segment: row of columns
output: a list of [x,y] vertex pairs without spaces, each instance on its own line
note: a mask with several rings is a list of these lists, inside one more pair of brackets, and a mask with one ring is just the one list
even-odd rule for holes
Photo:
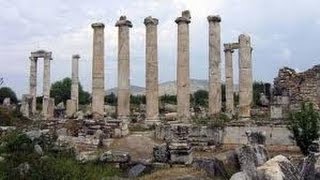
[[[233,79],[232,54],[235,48],[239,50],[239,105],[240,109],[239,114],[240,117],[250,117],[250,107],[252,100],[252,83],[251,54],[252,50],[250,42],[250,37],[245,35],[240,35],[237,43],[224,44],[225,60],[226,86],[226,109],[228,113],[234,114],[233,89]],[[190,54],[189,49],[189,25],[191,17],[189,11],[183,11],[181,16],[176,19],[178,35],[177,40],[177,87],[178,119],[186,122],[190,120],[190,84],[189,79],[190,74],[189,63]],[[159,120],[158,103],[158,58],[157,31],[158,19],[148,16],[144,21],[146,28],[146,99],[147,109],[146,116],[147,122],[153,123]],[[118,105],[117,109],[118,119],[126,120],[130,113],[130,46],[129,29],[133,25],[125,16],[121,16],[115,25],[118,29]],[[209,30],[209,116],[217,115],[221,110],[221,37],[220,26],[221,18],[218,16],[208,16]],[[95,119],[103,118],[104,112],[104,97],[105,93],[104,86],[104,23],[93,23],[93,52],[92,75],[92,112]],[[43,116],[48,117],[48,107],[51,102],[50,97],[50,68],[51,52],[41,51],[31,53],[30,82],[30,94],[32,98],[32,113],[36,113],[36,96],[37,74],[37,59],[40,57],[44,58],[43,97]],[[72,60],[72,83],[71,100],[74,107],[73,113],[78,110],[78,86],[79,82],[78,71],[78,67],[79,55],[73,55]]]
[[[233,79],[232,54],[235,49],[239,49],[239,93],[240,99],[239,106],[240,108],[239,117],[250,117],[250,106],[252,99],[252,83],[251,52],[250,37],[245,35],[239,35],[239,43],[225,44],[225,52],[226,94],[226,108],[228,113],[234,114],[233,86]],[[174,21],[178,24],[177,51],[177,89],[178,119],[181,121],[190,121],[190,88],[189,75],[190,77],[189,62],[190,55],[189,48],[189,25],[191,17],[189,11],[183,11],[181,16]],[[150,17],[146,17],[144,21],[146,28],[146,99],[147,109],[146,116],[147,122],[153,122],[158,120],[158,72],[157,31],[158,19]],[[130,112],[129,108],[130,102],[130,67],[129,29],[133,24],[122,15],[116,25],[119,29],[118,30],[118,104],[117,111],[119,119],[127,119]],[[212,116],[219,114],[221,110],[221,36],[220,26],[221,18],[218,16],[208,16],[209,30],[209,115]],[[94,32],[93,55],[93,92],[92,105],[93,111],[103,116],[103,109],[104,85],[103,81],[104,77],[103,69],[104,41],[103,33],[104,25],[100,23],[96,23],[92,25]]]

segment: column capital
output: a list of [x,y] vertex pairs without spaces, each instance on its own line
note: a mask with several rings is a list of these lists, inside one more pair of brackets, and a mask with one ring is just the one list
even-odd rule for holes
[[209,23],[212,22],[219,22],[217,23],[221,22],[221,17],[218,15],[209,15],[207,18],[207,19]]
[[99,28],[103,28],[106,26],[104,24],[100,22],[95,22],[97,23],[92,23],[91,26],[93,29]]
[[28,58],[32,61],[37,61],[38,58],[33,56],[31,56]]
[[80,59],[80,55],[79,54],[75,54],[71,56],[73,57],[71,58],[76,59]]
[[159,20],[156,18],[152,18],[152,16],[149,16],[144,19],[144,23],[146,26],[151,25],[158,25]]
[[243,44],[244,46],[244,44],[250,46],[250,43],[251,39],[249,35],[245,34],[240,34],[238,39],[239,43],[239,44]]
[[127,26],[130,28],[133,26],[131,21],[127,20],[127,17],[125,16],[120,16],[119,20],[117,21],[115,25],[116,27]]
[[225,44],[224,45],[224,52],[229,52],[233,53],[234,51],[233,43],[227,43]]
[[178,24],[183,23],[187,23],[188,25],[191,21],[190,18],[191,20],[191,15],[189,10],[186,10],[182,12],[182,16],[177,18],[176,18],[175,22]]

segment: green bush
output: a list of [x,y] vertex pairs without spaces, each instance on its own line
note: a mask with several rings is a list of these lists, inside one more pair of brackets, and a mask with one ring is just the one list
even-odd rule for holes
[[[45,139],[45,137],[41,137],[33,141],[32,141],[25,135],[17,131],[13,131],[0,138],[1,145],[0,150],[1,156],[5,158],[5,160],[0,162],[0,179],[89,179],[108,179],[108,177],[121,175],[121,171],[112,166],[97,162],[83,163],[76,161],[73,153],[68,151],[49,151],[53,148],[46,145],[54,143],[53,139]],[[23,163],[28,163],[30,167],[30,171],[25,174],[20,174],[18,166]],[[43,149],[45,155],[41,156],[34,152],[34,144],[39,144]]]
[[290,113],[288,128],[291,132],[293,136],[292,137],[296,142],[303,154],[307,155],[308,153],[308,148],[312,143],[312,141],[317,140],[319,137],[319,122],[320,118],[319,114],[314,108],[312,103],[303,103],[300,110],[299,111]]

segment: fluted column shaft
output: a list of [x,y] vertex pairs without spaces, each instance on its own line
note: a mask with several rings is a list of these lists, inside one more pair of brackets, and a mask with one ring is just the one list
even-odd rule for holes
[[119,20],[117,21],[116,25],[118,28],[118,90],[117,111],[118,119],[127,120],[130,114],[130,47],[129,28],[133,27],[132,26],[132,23],[128,20],[127,20],[125,16],[121,16]]
[[252,88],[253,90],[252,81],[252,66],[251,53],[252,49],[251,46],[250,37],[247,35],[243,34],[239,36],[239,117],[242,118],[249,118],[250,116],[251,107],[252,99]]
[[93,38],[93,52],[92,73],[92,112],[95,119],[103,118],[104,114],[104,98],[105,94],[104,89],[104,27],[105,27],[103,23],[93,23],[92,27],[94,31]]
[[234,91],[233,74],[233,66],[232,53],[235,51],[231,49],[225,49],[225,79],[226,97],[226,112],[232,115],[234,114]]
[[190,82],[189,75],[190,77],[189,68],[189,58],[190,54],[189,49],[189,25],[191,17],[189,11],[183,11],[182,16],[177,18],[175,21],[178,25],[177,50],[177,101],[178,108],[177,106],[178,119],[179,121],[188,122],[190,121]]
[[33,115],[36,113],[36,100],[37,84],[37,58],[30,57],[30,81],[29,79],[30,85],[30,93],[32,100],[31,106],[31,111]]
[[148,18],[145,18],[144,23],[146,27],[146,120],[149,121],[155,121],[159,120],[159,113],[158,92],[158,62],[157,31],[158,19],[150,17],[146,17]]
[[220,67],[221,61],[221,41],[220,26],[221,18],[218,16],[208,16],[209,28],[209,103],[208,101],[209,109],[209,115],[212,116],[217,115],[221,110],[221,71]]
[[76,105],[76,111],[78,110],[79,100],[79,60],[80,56],[78,55],[73,55],[72,58],[72,77],[71,94],[71,99],[75,101]]
[[51,87],[50,80],[50,73],[51,75],[50,68],[50,63],[51,57],[47,56],[45,57],[44,58],[44,62],[43,79],[43,98],[42,109],[43,115],[46,119],[48,116],[48,109],[50,94],[50,85]]

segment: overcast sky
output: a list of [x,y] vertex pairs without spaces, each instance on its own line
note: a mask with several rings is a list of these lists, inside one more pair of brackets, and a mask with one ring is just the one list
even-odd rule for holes
[[[206,16],[218,14],[222,17],[221,25],[222,43],[233,42],[237,41],[239,34],[244,33],[251,35],[253,49],[253,79],[272,82],[280,67],[288,66],[299,71],[305,70],[319,63],[320,55],[319,43],[320,39],[320,1],[316,0],[196,0],[121,0],[114,1],[98,0],[49,0],[0,0],[0,54],[1,62],[0,77],[4,77],[5,85],[13,88],[19,96],[29,91],[29,60],[30,52],[43,49],[53,52],[53,61],[51,61],[51,83],[71,75],[71,54],[80,54],[80,80],[86,90],[91,91],[92,32],[91,23],[96,22],[102,22],[106,25],[105,32],[105,82],[106,88],[115,87],[117,79],[117,29],[114,25],[121,15],[126,15],[128,19],[132,21],[133,27],[130,31],[130,56],[131,84],[145,86],[145,27],[143,23],[144,18],[150,15],[159,19],[158,33],[159,61],[159,80],[162,82],[176,79],[176,25],[174,21],[176,17],[181,16],[181,10],[190,10],[192,18],[190,25],[190,78],[207,79],[208,69],[208,24]],[[40,59],[38,63],[38,92],[42,93],[42,85],[43,63]],[[237,83],[237,53],[234,53],[235,83]],[[222,54],[222,74],[224,74],[224,54]]]

